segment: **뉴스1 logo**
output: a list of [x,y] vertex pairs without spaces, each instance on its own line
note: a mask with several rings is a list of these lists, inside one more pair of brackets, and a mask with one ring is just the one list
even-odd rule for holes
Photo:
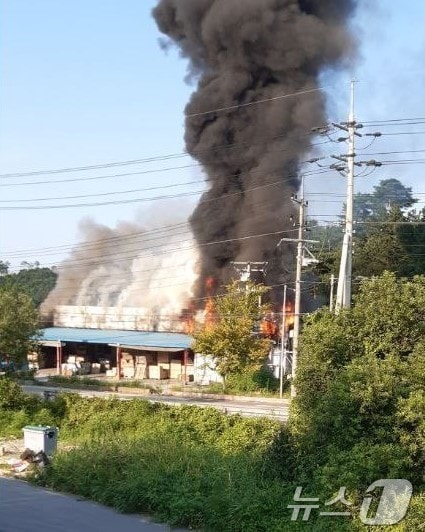
[[[401,521],[406,515],[412,495],[413,490],[412,485],[408,480],[402,479],[380,479],[372,484],[368,487],[359,512],[359,517],[362,522],[367,525],[392,525]],[[302,503],[300,504],[291,504],[286,507],[293,510],[291,518],[292,521],[297,521],[302,510],[302,521],[308,521],[313,510],[320,509],[319,498],[301,498],[302,487],[298,486],[295,491],[293,499],[295,503]],[[354,504],[345,497],[346,487],[341,487],[336,497],[324,503],[324,507],[330,507],[338,503],[347,507],[346,511],[323,511],[319,512],[319,516],[343,517],[352,515],[348,508]],[[383,488],[376,511],[372,514],[371,510],[371,505],[373,498],[370,494],[378,488]]]

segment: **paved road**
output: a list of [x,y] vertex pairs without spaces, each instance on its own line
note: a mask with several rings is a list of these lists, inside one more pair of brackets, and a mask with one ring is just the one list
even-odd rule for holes
[[[117,397],[123,400],[128,400],[138,398],[146,399],[152,402],[160,402],[173,405],[192,405],[202,407],[213,407],[229,413],[239,413],[245,416],[264,416],[283,421],[287,421],[289,410],[289,401],[285,399],[279,402],[253,399],[249,401],[231,400],[218,399],[213,397],[207,398],[180,397],[163,395],[159,396],[140,396],[128,394],[105,392],[82,390],[73,390],[66,388],[54,388],[59,391],[77,393],[83,396],[90,397]],[[45,390],[50,388],[34,385],[23,385],[24,392],[42,395]]]
[[150,523],[142,517],[122,515],[108,508],[70,496],[34,487],[22,481],[11,479],[0,478],[0,532],[118,532],[166,532],[172,530],[167,526]]

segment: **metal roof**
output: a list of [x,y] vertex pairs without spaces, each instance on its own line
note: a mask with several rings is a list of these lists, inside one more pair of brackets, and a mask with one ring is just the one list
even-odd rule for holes
[[123,346],[146,349],[178,349],[183,350],[191,347],[193,340],[189,335],[178,333],[113,330],[108,330],[75,328],[54,327],[41,330],[42,336],[39,343],[50,342],[67,342],[114,345],[118,344]]

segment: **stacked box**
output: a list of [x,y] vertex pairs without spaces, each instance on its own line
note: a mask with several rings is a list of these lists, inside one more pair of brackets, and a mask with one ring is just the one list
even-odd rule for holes
[[122,352],[121,355],[121,371],[124,378],[134,378],[135,372],[135,367],[134,360],[132,355],[126,352]]
[[86,362],[80,362],[77,366],[79,365],[79,368],[78,373],[81,375],[86,375],[90,373],[91,369],[91,364]]
[[182,365],[180,361],[171,361],[170,366],[170,372],[169,377],[172,379],[179,379],[181,374],[182,374]]
[[101,368],[101,364],[97,363],[93,363],[92,365],[91,363],[91,373],[94,374],[100,374]]
[[135,367],[135,372],[134,377],[139,380],[148,378],[147,365],[147,361],[146,356],[136,356],[135,358],[136,362]]
[[159,366],[149,366],[149,378],[151,379],[160,380],[167,379],[169,378],[169,374],[167,370],[165,370]]

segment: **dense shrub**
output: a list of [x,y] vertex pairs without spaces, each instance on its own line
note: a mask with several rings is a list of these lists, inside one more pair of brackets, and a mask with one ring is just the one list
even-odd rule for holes
[[0,436],[9,436],[22,437],[22,427],[29,424],[40,425],[59,425],[64,415],[64,399],[60,396],[54,401],[46,401],[40,397],[32,395],[25,394],[19,384],[10,378],[0,377]]
[[[319,519],[314,514],[308,523],[290,521],[291,512],[286,506],[292,503],[295,487],[302,486],[304,496],[318,497],[322,503],[333,498],[342,486],[357,512],[366,487],[380,478],[405,478],[413,482],[415,497],[405,521],[394,527],[375,529],[402,532],[420,529],[425,519],[424,483],[425,409],[424,383],[425,367],[425,284],[423,279],[402,282],[389,275],[370,281],[359,291],[354,308],[335,315],[323,310],[306,320],[302,338],[296,384],[297,396],[293,403],[290,422],[285,426],[265,418],[250,419],[226,415],[211,408],[177,407],[136,399],[131,401],[87,399],[69,394],[50,403],[37,399],[28,399],[9,384],[4,386],[1,398],[6,407],[0,410],[0,427],[5,424],[15,429],[34,419],[61,419],[61,437],[76,446],[72,451],[58,454],[41,478],[42,482],[52,487],[80,494],[125,511],[149,512],[172,524],[215,531],[286,531],[310,529],[316,531],[362,531],[367,529],[358,519]],[[252,387],[253,375],[234,381],[233,386],[244,388]]]
[[26,397],[18,383],[5,376],[0,376],[0,410],[18,410],[24,406],[27,397]]
[[277,530],[273,523],[280,522],[281,531],[284,523],[289,521],[286,505],[292,496],[292,488],[262,475],[261,464],[248,455],[225,456],[213,449],[183,444],[177,437],[169,436],[160,438],[142,437],[136,440],[118,441],[111,439],[103,444],[90,444],[79,449],[58,455],[44,479],[48,486],[79,494],[105,504],[111,505],[124,512],[151,512],[159,519],[176,525],[220,531],[264,531]]
[[275,378],[271,370],[267,367],[263,366],[245,370],[243,373],[233,373],[228,375],[226,379],[226,391],[238,393],[273,392],[279,389],[279,380]]
[[397,280],[391,273],[364,283],[357,296],[353,308],[334,316],[325,310],[317,313],[308,319],[302,336],[297,378],[297,398],[292,407],[291,429],[298,451],[297,478],[301,481],[312,479],[318,490],[336,490],[343,484],[359,494],[373,481],[382,478],[407,478],[419,492],[423,488],[425,459],[423,451],[425,442],[424,400],[425,350],[425,278],[416,278],[410,281]]

